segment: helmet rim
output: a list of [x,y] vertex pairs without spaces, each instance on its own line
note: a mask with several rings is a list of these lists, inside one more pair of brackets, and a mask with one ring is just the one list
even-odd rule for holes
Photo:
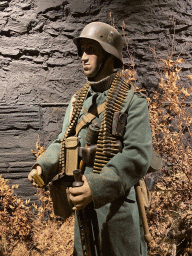
[[[118,68],[122,67],[123,63],[122,56],[122,40],[121,35],[116,29],[109,25],[105,23],[99,22],[93,22],[84,27],[79,37],[74,38],[73,41],[77,47],[79,56],[82,56],[80,41],[82,39],[89,39],[98,42],[105,52],[109,53],[110,54],[115,57],[114,68]],[[107,33],[106,34],[106,28],[111,30],[109,34],[108,30]],[[110,34],[111,32],[112,36],[110,39]],[[96,26],[100,27],[96,28]],[[113,36],[115,33],[114,38]]]

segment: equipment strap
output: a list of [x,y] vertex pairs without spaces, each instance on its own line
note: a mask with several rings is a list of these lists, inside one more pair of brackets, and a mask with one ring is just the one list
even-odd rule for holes
[[[80,120],[76,126],[76,135],[78,135],[78,134],[83,127],[88,123],[89,123],[94,119],[100,114],[103,112],[104,112],[106,103],[105,102],[103,103],[96,108],[94,108],[91,112],[86,115],[83,116],[81,120]],[[83,111],[85,114],[84,110]]]

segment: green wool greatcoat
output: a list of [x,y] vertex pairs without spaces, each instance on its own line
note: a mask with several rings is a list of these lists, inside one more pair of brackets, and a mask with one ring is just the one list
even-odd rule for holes
[[[148,105],[145,97],[138,93],[134,93],[134,88],[131,87],[126,98],[122,111],[128,114],[126,127],[123,139],[123,149],[121,153],[117,153],[103,168],[100,174],[94,173],[90,167],[85,168],[85,175],[88,181],[91,191],[94,207],[96,209],[99,225],[100,236],[103,256],[132,256],[147,255],[147,246],[144,240],[136,198],[134,186],[146,173],[150,165],[152,150],[152,142],[148,110]],[[51,143],[47,150],[40,158],[37,162],[43,168],[43,178],[46,184],[58,173],[58,162],[60,150],[60,145],[62,137],[68,125],[70,115],[71,101],[64,117],[63,128],[57,139]],[[110,89],[97,91],[94,83],[89,89],[83,105],[87,111],[94,105],[98,106],[106,101],[107,95]],[[76,220],[75,227],[75,247],[74,255],[82,255],[81,245],[78,227]],[[86,145],[85,138],[88,126],[83,127],[79,134],[80,138],[80,144],[82,147]],[[101,123],[103,112],[95,120],[99,123]],[[81,111],[79,118],[80,121],[84,113]]]

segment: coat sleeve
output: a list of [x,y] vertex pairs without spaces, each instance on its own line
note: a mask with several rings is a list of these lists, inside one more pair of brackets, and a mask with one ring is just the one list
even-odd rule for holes
[[71,110],[71,106],[73,99],[74,98],[72,98],[67,108],[64,119],[63,124],[62,131],[54,141],[50,144],[45,152],[37,161],[35,164],[36,166],[37,164],[41,166],[43,171],[42,176],[42,177],[44,181],[47,185],[58,172],[59,158],[60,154],[60,150],[61,140],[66,129],[69,123],[70,114]]
[[152,140],[151,133],[148,110],[148,105],[146,99],[142,97],[135,94],[131,103],[129,107],[128,114],[127,123],[125,133],[123,138],[123,142],[124,146],[122,152],[114,156],[106,165],[102,170],[100,174],[92,173],[94,174],[87,174],[85,175],[88,181],[91,191],[95,208],[99,208],[108,203],[111,202],[121,196],[125,196],[131,188],[133,186],[145,175],[150,165],[151,158],[152,152]]

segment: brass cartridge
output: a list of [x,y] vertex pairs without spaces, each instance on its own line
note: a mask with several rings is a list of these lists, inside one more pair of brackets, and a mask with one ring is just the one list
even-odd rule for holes
[[[118,105],[117,104],[117,98],[119,97],[116,97],[115,101],[113,97],[114,96],[109,96],[110,102],[109,103]],[[113,101],[114,101],[114,102],[113,103]],[[122,103],[122,102],[121,101],[121,103]]]
[[105,156],[112,156],[116,155],[116,154],[110,151],[109,152],[107,148],[106,150],[100,151],[102,152],[98,151],[98,153],[97,151],[98,155]]
[[35,180],[36,184],[40,187],[38,188],[42,188],[46,185],[45,184],[42,178],[38,175],[36,170],[34,170],[31,172],[32,178]]
[[117,111],[119,111],[122,104],[123,103],[119,104],[115,103],[111,103],[106,107],[108,108],[112,108],[112,110],[117,109]]
[[[98,143],[103,143],[101,144],[108,143],[110,143],[108,142],[112,140],[103,136],[100,136],[98,140]],[[115,140],[115,138],[112,139]]]
[[96,170],[93,170],[94,173],[96,173],[100,174],[101,170],[100,171]]
[[124,101],[119,101],[117,98],[116,103],[117,104],[119,104],[121,106],[123,102]]
[[[116,89],[108,93],[108,97],[111,97],[114,102],[116,98],[117,97],[119,92],[119,88],[114,88]],[[109,101],[109,98],[108,99]]]
[[127,89],[121,88],[121,90],[119,92],[118,96],[121,96],[119,95],[124,96],[127,94]]
[[111,126],[110,123],[106,123],[107,124],[104,124],[103,130],[104,132],[106,128],[107,129],[109,130]]
[[106,111],[112,111],[113,109],[113,107],[112,106],[108,106],[106,103]]
[[114,147],[115,150],[115,147],[119,147],[120,146],[116,143],[109,143],[105,144],[106,148],[113,147]]
[[96,162],[99,163],[103,163],[107,164],[108,162],[108,160],[103,160],[105,159],[99,160],[101,159],[95,159],[95,164]]
[[95,161],[95,166],[102,167],[106,166],[105,165],[105,164],[96,163]]
[[99,159],[98,156],[95,160],[95,161],[100,162],[100,161],[104,163],[109,161],[109,158],[105,156],[99,156]]
[[97,156],[107,156],[107,153],[103,151],[102,152],[98,151],[97,153],[96,151]]
[[103,114],[104,120],[105,121],[112,121],[113,119],[112,115],[106,115],[108,114],[104,115]]
[[105,131],[109,131],[108,130],[105,126],[103,130]]
[[112,121],[113,119],[113,115],[112,114],[108,115],[110,114],[107,115],[107,114],[104,116],[103,117],[104,121],[103,119],[104,122],[108,120],[108,121]]
[[120,104],[113,103],[115,104],[111,103],[106,107],[110,110],[110,108],[113,112],[116,108],[116,111],[119,111],[119,108],[122,107],[118,105]]
[[99,174],[102,168],[96,166],[93,168],[99,171]]
[[108,139],[107,141],[106,139],[102,140],[98,140],[98,143],[106,143],[104,144],[111,143],[113,141],[115,141],[115,138],[111,138],[114,140],[109,139],[111,140]]
[[103,151],[108,152],[106,151],[115,152],[119,152],[119,149],[117,148],[113,148],[109,146],[110,147],[107,147],[103,148]]

